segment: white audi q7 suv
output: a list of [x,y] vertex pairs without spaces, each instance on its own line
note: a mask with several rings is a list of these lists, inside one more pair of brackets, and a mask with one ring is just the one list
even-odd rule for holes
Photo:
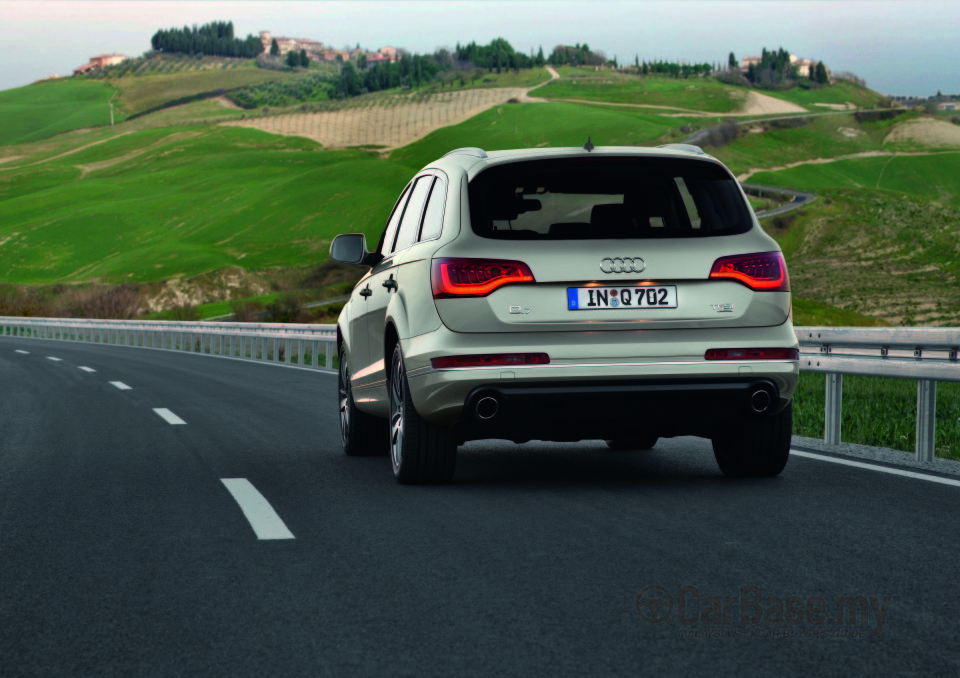
[[799,375],[798,343],[791,324],[791,302],[786,264],[776,242],[764,233],[737,180],[724,165],[696,147],[676,144],[656,148],[598,147],[487,151],[475,148],[456,149],[420,171],[402,191],[372,252],[361,234],[339,235],[330,246],[333,260],[370,267],[338,318],[340,424],[346,455],[390,454],[395,477],[402,483],[444,483],[453,477],[458,444],[480,439],[570,441],[601,439],[614,449],[649,449],[662,437],[692,435],[710,438],[720,470],[730,476],[774,476],[786,466],[792,431],[792,397]]

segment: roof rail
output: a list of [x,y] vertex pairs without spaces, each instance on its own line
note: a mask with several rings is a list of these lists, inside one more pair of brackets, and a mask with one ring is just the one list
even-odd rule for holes
[[706,155],[702,148],[696,145],[680,143],[673,143],[669,144],[661,145],[656,148],[681,151],[690,152],[702,155]]
[[443,157],[456,154],[469,155],[483,159],[488,157],[487,153],[483,149],[476,147],[465,147],[463,148],[455,149],[445,154]]

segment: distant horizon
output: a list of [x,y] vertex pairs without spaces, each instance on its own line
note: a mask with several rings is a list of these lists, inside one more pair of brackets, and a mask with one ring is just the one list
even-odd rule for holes
[[[954,36],[960,21],[960,3],[943,0],[655,0],[574,2],[570,1],[430,0],[277,1],[185,0],[0,0],[0,20],[7,36],[0,46],[0,58],[6,66],[0,74],[0,91],[26,85],[54,74],[66,76],[95,55],[117,53],[137,58],[150,49],[150,37],[159,29],[224,20],[233,21],[238,36],[268,31],[277,36],[315,39],[335,48],[360,45],[372,51],[388,45],[421,54],[473,41],[483,45],[500,36],[525,54],[542,47],[547,55],[555,45],[585,43],[626,65],[635,59],[724,63],[732,50],[738,59],[781,47],[800,57],[824,62],[833,72],[848,71],[865,80],[868,87],[885,95],[928,97],[938,93],[960,95],[960,41]],[[712,28],[709,32],[692,28],[698,24]],[[45,42],[57,49],[43,49]]]

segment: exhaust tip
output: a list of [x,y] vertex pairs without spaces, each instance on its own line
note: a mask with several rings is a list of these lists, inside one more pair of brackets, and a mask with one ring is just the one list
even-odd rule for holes
[[475,413],[478,418],[482,420],[488,420],[492,418],[497,414],[499,407],[498,401],[494,398],[489,396],[481,399],[477,403],[475,409]]
[[772,401],[770,394],[765,389],[758,389],[750,396],[750,404],[755,413],[761,414],[765,412],[770,408]]

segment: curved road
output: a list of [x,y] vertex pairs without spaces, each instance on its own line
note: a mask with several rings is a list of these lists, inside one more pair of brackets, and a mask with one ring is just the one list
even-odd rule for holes
[[[957,675],[960,663],[956,642],[960,487],[794,455],[780,478],[732,481],[720,475],[707,442],[694,438],[666,439],[650,452],[614,453],[598,442],[555,444],[472,443],[462,448],[454,483],[440,487],[397,486],[386,458],[346,458],[339,449],[333,374],[179,353],[1,337],[0,342],[0,582],[0,675],[458,676],[709,675]],[[740,623],[742,586],[758,587],[770,607],[798,595],[800,624]],[[832,624],[835,596],[874,596],[883,618],[869,611],[864,624]],[[245,501],[254,518],[276,512],[264,529],[277,539],[260,539],[227,485],[246,481],[265,501]],[[707,618],[714,598],[729,614],[682,624],[676,604],[686,584],[684,620]]]

